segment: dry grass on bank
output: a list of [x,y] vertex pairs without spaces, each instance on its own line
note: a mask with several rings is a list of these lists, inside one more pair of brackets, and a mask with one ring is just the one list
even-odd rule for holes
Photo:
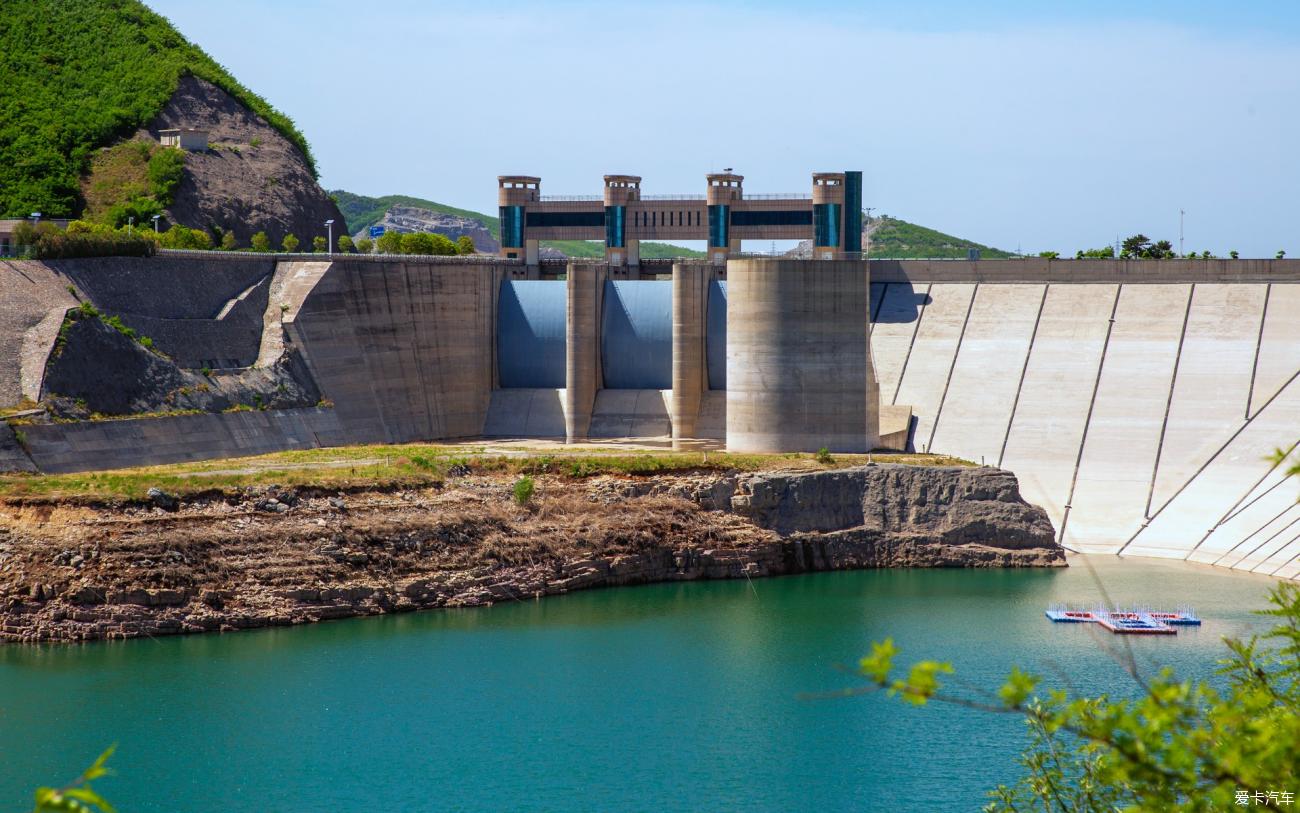
[[972,465],[967,461],[940,455],[888,453],[865,455],[836,455],[821,463],[811,454],[734,454],[717,451],[684,451],[555,447],[554,451],[529,447],[415,444],[411,445],[370,445],[282,452],[256,457],[154,466],[111,471],[48,475],[14,474],[0,475],[0,499],[63,499],[96,501],[141,500],[154,486],[177,496],[255,486],[310,487],[339,490],[430,486],[442,483],[449,475],[471,473],[528,474],[583,478],[602,474],[638,476],[696,471],[812,470],[842,468],[874,462],[913,465]]

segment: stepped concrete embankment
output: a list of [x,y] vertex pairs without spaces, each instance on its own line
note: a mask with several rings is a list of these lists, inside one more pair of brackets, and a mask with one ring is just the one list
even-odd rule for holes
[[1020,501],[1012,475],[992,469],[880,466],[815,473],[661,475],[654,477],[539,478],[539,498],[526,508],[512,501],[510,477],[485,473],[456,476],[437,489],[404,490],[357,488],[345,493],[303,489],[262,489],[111,506],[68,501],[0,502],[0,639],[12,641],[70,641],[233,630],[383,613],[526,600],[588,588],[657,582],[764,577],[817,571],[885,567],[1021,567],[1065,565],[1044,512]]

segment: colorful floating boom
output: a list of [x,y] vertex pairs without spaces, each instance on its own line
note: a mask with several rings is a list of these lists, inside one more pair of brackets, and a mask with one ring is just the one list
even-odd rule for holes
[[1096,623],[1115,634],[1175,635],[1179,626],[1200,626],[1202,622],[1190,607],[1179,609],[1173,612],[1156,611],[1148,609],[1125,610],[1100,608],[1093,610],[1078,610],[1055,604],[1044,613],[1050,620],[1057,623]]

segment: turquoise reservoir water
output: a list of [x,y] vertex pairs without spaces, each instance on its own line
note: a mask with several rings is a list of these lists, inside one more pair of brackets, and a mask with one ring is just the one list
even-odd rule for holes
[[[855,662],[872,641],[892,635],[908,656],[949,658],[964,678],[992,687],[1012,664],[1065,674],[1081,691],[1129,692],[1130,683],[1100,647],[1115,642],[1084,625],[1052,625],[1042,612],[1053,601],[1095,601],[1098,589],[1085,567],[1053,571],[865,571],[758,581],[664,585],[590,592],[525,604],[346,621],[291,629],[63,647],[0,647],[0,810],[23,810],[35,785],[71,779],[107,744],[118,742],[117,775],[96,785],[124,811],[342,810],[901,811],[977,810],[987,788],[1018,775],[1014,760],[1024,741],[1019,721],[948,707],[913,709],[880,695],[832,700],[804,700],[798,695],[855,685],[834,665]],[[1143,665],[1171,664],[1185,674],[1208,674],[1223,651],[1219,639],[1268,627],[1249,611],[1265,606],[1269,580],[1184,564],[1106,558],[1095,560],[1101,580],[1117,602],[1193,603],[1208,622],[1174,637],[1132,641]]]

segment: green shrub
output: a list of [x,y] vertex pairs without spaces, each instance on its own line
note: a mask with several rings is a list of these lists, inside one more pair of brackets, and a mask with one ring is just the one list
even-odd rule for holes
[[212,238],[207,232],[199,229],[193,229],[178,225],[174,225],[158,235],[159,245],[164,248],[182,250],[210,250],[213,246]]
[[285,252],[292,253],[296,251],[300,244],[300,240],[293,234],[286,234],[282,242],[282,247]]
[[372,253],[375,244],[368,238],[361,238],[354,243],[357,251],[362,254],[368,254]]
[[223,235],[221,241],[221,248],[226,251],[235,251],[238,247],[238,240],[233,231],[226,231]]
[[534,495],[535,489],[535,482],[531,476],[524,475],[515,482],[513,488],[513,497],[516,503],[522,506],[528,505],[531,501]]
[[829,465],[834,463],[834,459],[827,447],[821,447],[816,453],[814,457],[817,462],[824,465]]
[[260,231],[251,236],[250,245],[253,251],[265,253],[271,250],[270,240],[265,231]]
[[377,250],[381,253],[388,254],[398,254],[403,252],[403,236],[400,232],[390,231],[380,236],[376,243]]
[[337,247],[339,252],[344,253],[352,253],[355,247],[353,239],[348,235],[345,234],[340,236],[337,240]]
[[172,147],[158,148],[148,160],[148,176],[154,198],[164,207],[170,206],[174,199],[174,193],[184,176],[185,157],[182,150]]
[[326,237],[317,235],[313,239],[313,249],[314,253],[326,253],[328,250],[328,243]]
[[462,235],[456,242],[456,248],[458,253],[462,255],[471,255],[476,253],[476,249],[472,238],[468,235]]

